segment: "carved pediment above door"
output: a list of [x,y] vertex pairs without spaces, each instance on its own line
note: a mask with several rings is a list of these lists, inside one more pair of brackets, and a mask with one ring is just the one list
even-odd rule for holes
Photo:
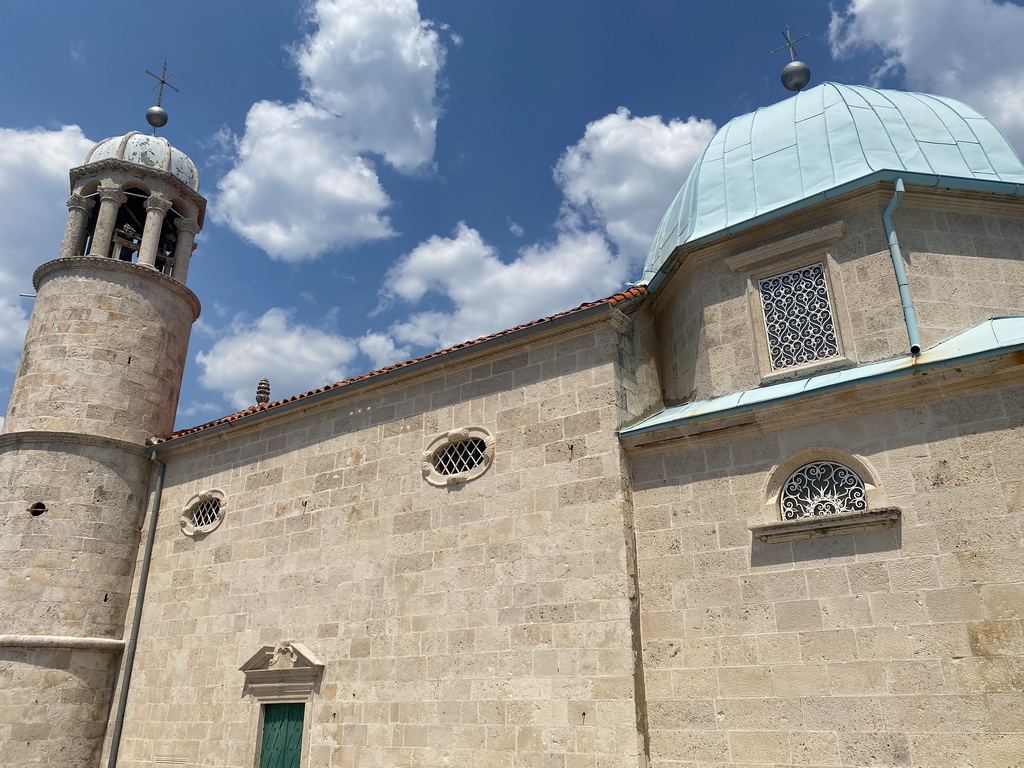
[[301,644],[289,641],[283,641],[275,645],[262,647],[239,670],[245,674],[245,689],[259,700],[266,702],[288,702],[307,701],[318,686],[325,665],[307,648]]

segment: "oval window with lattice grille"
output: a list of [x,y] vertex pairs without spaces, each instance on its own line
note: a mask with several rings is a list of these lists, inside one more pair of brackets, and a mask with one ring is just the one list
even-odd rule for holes
[[480,427],[465,427],[441,434],[433,439],[423,454],[423,476],[432,485],[445,486],[466,482],[482,475],[492,463],[494,454],[494,442],[490,432]]
[[218,490],[210,490],[192,497],[182,511],[179,523],[185,535],[192,535],[209,533],[218,527],[222,522],[225,510],[224,493]]

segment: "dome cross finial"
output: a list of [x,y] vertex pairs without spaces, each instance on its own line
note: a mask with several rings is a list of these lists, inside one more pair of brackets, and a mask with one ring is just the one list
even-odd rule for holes
[[795,43],[810,36],[810,33],[807,33],[795,40],[791,39],[790,27],[787,25],[783,33],[786,40],[786,44],[775,49],[770,53],[773,54],[788,47],[792,62],[796,60],[795,47]]
[[162,68],[162,72],[159,76],[147,69],[145,72],[158,81],[153,87],[155,89],[159,88],[157,102],[156,106],[149,108],[146,114],[147,121],[153,128],[152,132],[155,137],[157,129],[166,125],[168,118],[167,112],[162,107],[162,98],[164,86],[167,86],[176,92],[180,92],[178,88],[168,82],[171,77],[173,77],[173,73],[167,74],[166,59]]
[[794,91],[799,91],[807,85],[810,79],[810,69],[805,63],[796,59],[795,48],[795,43],[810,36],[808,32],[795,40],[791,38],[790,27],[786,26],[784,33],[786,44],[777,48],[770,53],[773,54],[788,47],[791,58],[790,63],[785,66],[781,74],[782,83],[787,90]]

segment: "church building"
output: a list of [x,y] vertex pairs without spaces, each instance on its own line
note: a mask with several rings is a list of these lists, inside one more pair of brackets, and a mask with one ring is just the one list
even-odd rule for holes
[[963,103],[937,96],[826,83],[731,121],[718,131],[667,208],[638,284],[613,295],[503,332],[273,403],[262,391],[253,407],[197,427],[172,431],[190,331],[201,307],[185,280],[206,209],[194,163],[162,138],[133,133],[99,142],[72,175],[62,250],[34,272],[37,296],[0,443],[0,764],[4,768],[400,768],[690,768],[888,766],[1021,768],[1024,756],[1024,165],[990,121]]

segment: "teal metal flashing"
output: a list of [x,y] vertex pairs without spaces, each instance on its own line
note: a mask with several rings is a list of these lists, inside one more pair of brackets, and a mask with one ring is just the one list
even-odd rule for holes
[[918,371],[990,356],[1017,349],[1024,349],[1024,316],[994,318],[933,347],[917,356],[908,356],[829,373],[730,394],[708,400],[682,404],[666,408],[619,432],[620,436],[628,436],[695,422],[706,419],[769,406],[797,398],[826,392],[874,380],[910,374]]
[[731,120],[713,137],[662,220],[651,247],[641,282],[655,290],[672,266],[679,246],[693,247],[877,182],[893,182],[902,177],[905,184],[1023,196],[1024,192],[1024,165],[998,129],[983,115],[956,100],[930,95],[826,83],[775,104]]

